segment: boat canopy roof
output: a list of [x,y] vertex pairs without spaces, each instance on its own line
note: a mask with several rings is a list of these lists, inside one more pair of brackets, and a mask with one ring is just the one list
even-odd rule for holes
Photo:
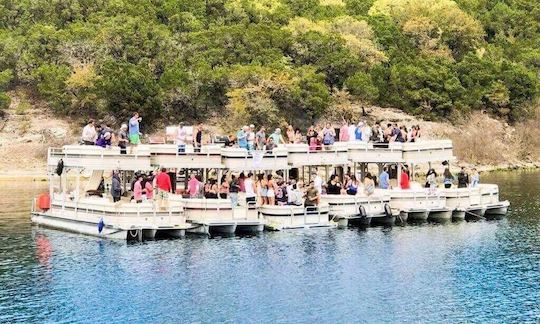
[[138,145],[132,149],[128,148],[127,154],[122,154],[119,147],[102,148],[98,146],[78,145],[67,145],[60,148],[50,148],[48,152],[48,167],[55,167],[62,158],[65,168],[80,168],[104,170],[150,170],[158,167],[177,168],[200,168],[227,169],[235,171],[264,170],[284,170],[301,166],[347,165],[354,163],[409,163],[416,164],[454,160],[452,142],[448,140],[426,140],[413,143],[395,143],[337,142],[333,145],[315,149],[305,144],[291,144],[281,145],[269,151],[247,150],[243,148],[223,147],[217,144],[206,145],[199,148],[188,145],[181,148],[174,144],[158,144]]

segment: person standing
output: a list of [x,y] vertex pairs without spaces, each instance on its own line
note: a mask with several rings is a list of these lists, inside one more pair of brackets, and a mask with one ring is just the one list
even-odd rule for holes
[[255,184],[253,180],[253,173],[249,172],[246,179],[244,181],[244,185],[246,200],[247,205],[254,204],[256,203],[256,188]]
[[295,141],[295,133],[294,129],[292,125],[288,125],[287,127],[286,136],[287,134],[287,139],[289,144],[293,144]]
[[238,194],[240,190],[240,187],[237,179],[235,175],[231,175],[231,181],[229,187],[229,194],[231,201],[232,207],[235,208],[238,204]]
[[95,143],[97,139],[97,132],[95,126],[95,122],[93,119],[89,119],[88,123],[83,129],[81,139],[84,145],[95,145]]
[[202,145],[203,129],[203,125],[202,123],[198,125],[197,128],[195,136],[195,143],[194,141],[195,152],[200,152]]
[[129,139],[127,133],[128,128],[127,124],[122,124],[119,131],[118,132],[118,145],[120,149],[120,153],[122,154],[126,154],[127,152],[127,146],[129,143]]
[[355,130],[355,140],[357,141],[361,141],[362,139],[362,134],[363,126],[364,126],[363,122],[359,122],[358,125]]
[[303,137],[301,132],[299,128],[298,127],[295,131],[295,137],[294,144],[301,144],[303,140]]
[[273,206],[274,204],[275,206],[275,197],[277,189],[277,186],[273,178],[272,174],[268,174],[267,177],[267,194],[268,204]]
[[186,143],[187,136],[187,132],[183,124],[184,123],[180,123],[178,127],[177,134],[176,142],[178,151],[178,153],[185,153]]
[[342,142],[348,142],[349,140],[349,130],[347,122],[344,120],[340,129],[339,136],[339,141]]
[[223,175],[220,181],[219,192],[219,198],[222,199],[226,199],[229,193],[229,183],[227,182],[226,175]]
[[348,133],[349,141],[355,141],[356,139],[356,129],[357,127],[355,123],[351,120],[350,125],[348,127]]
[[285,141],[281,133],[281,129],[280,128],[276,128],[274,132],[269,136],[273,139],[273,143],[277,146],[281,144],[285,144]]
[[199,192],[199,185],[200,185],[199,181],[196,177],[195,173],[193,173],[190,175],[190,179],[188,182],[188,186],[187,190],[190,196],[190,198],[195,198],[198,196]]
[[172,187],[170,178],[166,171],[166,168],[161,168],[161,172],[156,176],[156,182],[157,196],[159,203],[159,208],[161,209],[168,206],[168,196],[171,191],[172,193]]
[[393,129],[392,124],[388,123],[386,128],[384,129],[383,134],[384,139],[384,143],[389,143],[393,141],[392,137]]
[[238,180],[239,188],[240,192],[244,192],[245,194],[245,182],[246,178],[244,172],[241,172],[239,175]]
[[306,191],[306,200],[305,198],[304,206],[308,207],[309,206],[315,206],[319,205],[320,199],[320,192],[316,189],[313,181],[311,181]]
[[465,188],[468,186],[469,182],[469,176],[466,171],[465,169],[466,168],[462,166],[460,171],[457,176],[458,180],[458,188]]
[[333,145],[335,141],[335,131],[329,122],[325,126],[322,131],[323,139],[323,143],[325,147],[327,147]]
[[379,176],[379,187],[382,189],[389,189],[390,187],[389,179],[388,168],[387,166],[384,166],[382,171]]
[[367,195],[369,196],[373,194],[375,190],[375,183],[372,176],[370,172],[367,172],[365,176],[364,183],[364,190],[366,194]]
[[137,203],[142,203],[142,195],[144,191],[142,186],[142,182],[143,178],[142,174],[137,176],[137,180],[134,185],[134,199],[136,202]]
[[246,149],[248,148],[248,144],[247,137],[248,128],[247,126],[243,126],[237,133],[237,140],[239,148],[242,148]]
[[320,196],[322,193],[322,188],[323,180],[317,172],[316,170],[313,175],[314,175],[314,178],[313,183],[314,187],[318,192]]
[[113,198],[113,202],[117,202],[121,200],[122,189],[121,184],[120,177],[119,179],[118,171],[114,171],[113,174],[112,179],[111,194]]
[[405,189],[410,189],[410,182],[409,177],[408,170],[406,166],[403,166],[403,169],[401,173],[400,180],[400,185],[401,189],[407,190]]
[[452,185],[454,180],[454,177],[450,171],[448,167],[446,168],[445,169],[443,175],[444,179],[443,180],[444,186],[446,189],[451,188]]
[[375,123],[374,127],[372,128],[372,132],[371,136],[370,141],[375,143],[382,142],[380,141],[382,130],[379,123]]
[[371,138],[372,134],[372,129],[368,124],[367,122],[364,122],[364,126],[362,130],[362,141],[365,142],[369,142]]
[[313,126],[310,126],[307,132],[306,136],[308,145],[309,145],[309,150],[311,151],[315,151],[317,148],[317,139],[318,135]]
[[429,169],[427,173],[426,180],[426,188],[429,188],[429,192],[430,194],[434,194],[436,190],[437,184],[437,174],[434,169]]
[[147,176],[145,180],[144,189],[146,193],[147,200],[153,200],[154,196],[154,189],[152,184],[153,182],[153,177],[151,176]]
[[262,125],[260,129],[256,134],[255,138],[256,146],[257,150],[263,150],[265,149],[266,141],[265,127],[263,126]]
[[478,186],[480,182],[480,177],[479,173],[476,168],[474,168],[472,169],[471,182],[471,187],[474,188]]
[[248,147],[248,151],[251,151],[255,149],[255,127],[252,123],[249,127],[249,130],[247,136]]
[[140,142],[140,123],[143,119],[139,116],[138,112],[135,112],[133,116],[129,121],[129,141],[131,145],[132,149],[132,153],[134,152],[133,151],[137,146]]
[[267,204],[267,183],[265,179],[264,174],[258,174],[256,184],[256,190],[259,200],[259,205],[262,205]]

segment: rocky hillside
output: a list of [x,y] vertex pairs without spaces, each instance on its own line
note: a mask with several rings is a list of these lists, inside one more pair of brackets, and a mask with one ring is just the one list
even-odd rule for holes
[[[512,126],[485,113],[474,113],[466,119],[454,124],[439,122],[426,121],[405,113],[399,109],[375,107],[365,107],[364,112],[358,104],[346,107],[333,107],[357,119],[365,120],[372,124],[376,121],[383,123],[396,122],[407,126],[420,125],[423,139],[451,138],[454,143],[454,150],[460,164],[474,165],[484,170],[503,169],[521,167],[540,167],[540,138],[528,135],[530,130],[537,126],[540,118],[533,119],[526,123]],[[3,119],[0,119],[0,176],[29,175],[44,175],[47,148],[77,142],[80,130],[79,122],[55,117],[43,102],[34,99],[25,91],[19,90],[8,93],[11,98],[11,104]],[[222,124],[219,120],[214,124]],[[339,119],[344,116],[341,112]],[[215,133],[220,131],[214,128]],[[336,123],[338,118],[334,116]]]
[[0,119],[0,175],[4,176],[23,175],[35,175],[44,174],[47,151],[48,146],[58,146],[76,141],[70,122],[53,116],[43,104],[33,100],[23,92],[13,92],[7,93],[11,98],[11,104],[5,113],[4,118]]

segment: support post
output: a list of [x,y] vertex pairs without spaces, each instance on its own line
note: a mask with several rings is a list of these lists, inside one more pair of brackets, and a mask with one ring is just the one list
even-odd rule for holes
[[401,187],[401,177],[402,167],[401,163],[397,163],[397,183],[398,187]]
[[325,165],[325,182],[328,182],[329,178],[328,172],[329,174],[329,166],[327,165]]

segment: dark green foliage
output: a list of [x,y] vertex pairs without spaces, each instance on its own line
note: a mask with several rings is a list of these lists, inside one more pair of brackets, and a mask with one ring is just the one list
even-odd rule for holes
[[[245,121],[279,123],[285,120],[300,125],[321,118],[332,104],[332,91],[346,89],[354,100],[377,105],[391,105],[428,118],[447,118],[483,108],[511,122],[523,118],[529,106],[537,101],[540,63],[540,2],[533,0],[456,0],[459,15],[471,17],[463,30],[428,10],[420,16],[374,14],[369,10],[383,0],[117,0],[4,0],[0,5],[0,111],[10,104],[4,91],[17,86],[29,86],[57,112],[83,118],[113,116],[121,122],[138,109],[148,126],[183,121],[194,122],[234,113]],[[332,22],[346,14],[358,21],[365,20],[369,26],[349,24],[332,30]],[[290,21],[302,16],[311,29],[299,30],[288,28]],[[382,59],[368,62],[369,52],[383,51]],[[410,6],[418,5],[422,0],[410,0]]]
[[136,111],[151,121],[155,120],[161,116],[162,108],[162,93],[157,81],[152,71],[146,66],[142,64],[137,65],[124,61],[111,61],[106,61],[99,72],[102,76],[97,83],[97,91],[101,98],[105,98],[104,107],[106,111],[122,121],[126,121]]

